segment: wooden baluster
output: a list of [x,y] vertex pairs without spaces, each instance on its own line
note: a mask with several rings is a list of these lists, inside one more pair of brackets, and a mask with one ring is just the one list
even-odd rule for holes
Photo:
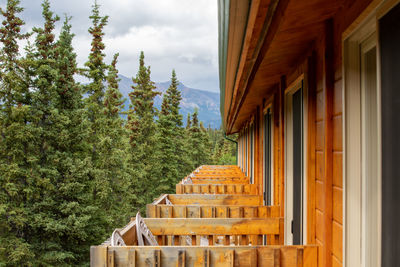
[[179,250],[178,253],[178,260],[177,267],[185,267],[186,255],[186,254],[185,250]]
[[136,265],[136,253],[135,249],[130,249],[128,253],[128,266],[130,266],[135,267]]

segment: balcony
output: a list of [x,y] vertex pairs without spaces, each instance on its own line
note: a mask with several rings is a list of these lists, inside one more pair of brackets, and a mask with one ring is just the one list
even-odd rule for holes
[[249,180],[240,170],[237,166],[201,166],[176,186],[176,194],[166,194],[161,196],[152,203],[147,205],[146,218],[142,219],[139,214],[129,222],[125,227],[115,230],[111,237],[101,245],[91,247],[91,266],[242,266],[317,266],[317,246],[312,245],[302,246],[284,246],[284,219],[280,217],[280,206],[262,206],[263,200],[256,185],[249,184]]

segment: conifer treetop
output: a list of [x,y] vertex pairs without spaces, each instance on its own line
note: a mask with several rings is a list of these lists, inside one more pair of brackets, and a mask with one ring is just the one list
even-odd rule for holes
[[103,82],[105,79],[104,73],[108,66],[103,62],[105,55],[104,53],[105,45],[103,41],[104,32],[104,28],[108,22],[108,16],[100,16],[100,5],[95,0],[95,3],[92,7],[92,13],[89,17],[92,21],[92,25],[88,31],[92,36],[91,51],[89,55],[89,60],[84,65],[89,68],[89,73],[85,74],[90,78],[95,82]]
[[54,14],[50,9],[50,4],[49,0],[44,0],[42,4],[42,9],[43,7],[42,14],[45,21],[43,28],[38,28],[34,27],[33,30],[37,34],[36,41],[36,46],[40,55],[46,60],[49,55],[45,52],[49,51],[48,48],[54,46],[54,42],[55,36],[54,32],[55,27],[55,23],[60,20],[60,16]]
[[[20,13],[25,9],[19,6],[21,0],[8,0],[7,3],[6,10],[0,9],[0,13],[3,15],[4,19],[2,23],[3,26],[0,29],[0,41],[3,45],[3,53],[2,57],[9,62],[15,62],[19,54],[19,47],[17,41],[27,39],[30,35],[29,33],[21,34],[21,27],[25,24],[23,20],[16,15]],[[9,66],[9,70],[13,67]]]
[[122,98],[122,94],[119,90],[119,86],[118,83],[120,80],[118,77],[118,71],[116,67],[116,65],[118,61],[119,53],[118,53],[113,56],[113,59],[109,67],[109,70],[107,78],[107,82],[108,86],[105,94],[104,105],[107,111],[107,115],[112,116],[119,116],[119,113],[123,107],[124,102]]

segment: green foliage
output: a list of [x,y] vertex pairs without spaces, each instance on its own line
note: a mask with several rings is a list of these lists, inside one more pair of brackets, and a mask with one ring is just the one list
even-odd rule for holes
[[167,90],[163,97],[162,108],[157,122],[158,132],[158,152],[159,172],[157,176],[160,178],[159,183],[156,189],[157,194],[174,192],[175,186],[183,177],[181,173],[182,164],[182,160],[184,155],[183,138],[184,140],[184,130],[182,127],[182,116],[179,112],[179,105],[182,98],[179,90],[178,89],[179,82],[176,76],[175,70],[172,70],[171,84]]
[[7,262],[11,265],[19,265],[29,262],[34,255],[30,244],[26,237],[26,230],[29,222],[27,202],[30,198],[31,193],[29,189],[30,179],[30,171],[32,164],[28,155],[32,149],[31,143],[35,139],[32,127],[26,124],[30,114],[29,103],[29,88],[24,78],[25,74],[24,63],[19,57],[19,50],[18,41],[26,39],[29,35],[21,33],[21,27],[25,24],[17,15],[23,11],[18,0],[9,0],[5,10],[0,10],[4,18],[0,32],[0,41],[2,45],[0,52],[0,129],[1,133],[0,146],[0,266]]
[[[25,56],[20,56],[18,43],[31,35],[20,31],[24,23],[17,15],[23,11],[18,0],[8,0],[6,9],[0,11],[4,18],[0,31],[0,260],[0,266],[64,266],[87,265],[89,260],[89,246],[101,243],[111,235],[113,229],[124,225],[128,219],[162,193],[173,192],[178,181],[202,164],[234,164],[235,145],[224,139],[221,130],[206,129],[198,119],[198,111],[188,115],[187,127],[183,127],[179,106],[181,99],[176,72],[172,71],[171,84],[164,95],[161,111],[155,109],[153,104],[156,93],[149,66],[145,66],[144,53],[140,54],[139,70],[133,80],[132,91],[129,95],[131,104],[125,121],[121,116],[124,101],[118,87],[117,53],[110,64],[105,63],[104,29],[109,17],[100,15],[100,6],[95,2],[90,18],[92,22],[89,32],[92,38],[90,53],[83,69],[78,69],[75,52],[72,44],[74,36],[71,31],[70,18],[66,17],[57,40],[55,29],[59,17],[52,12],[48,0],[42,1],[44,26],[33,28],[34,42],[27,44]],[[82,85],[75,81],[76,75],[82,75],[89,80],[88,84]]]
[[130,150],[130,164],[132,171],[132,177],[134,177],[131,190],[133,194],[132,204],[143,211],[146,204],[152,202],[152,199],[157,196],[156,188],[158,181],[157,172],[157,157],[155,152],[157,148],[156,125],[154,119],[158,112],[153,105],[154,97],[160,93],[155,91],[156,88],[150,77],[151,73],[150,67],[145,66],[143,50],[140,55],[139,65],[139,69],[136,77],[132,79],[134,84],[129,95],[131,103],[128,114],[127,128],[129,132]]

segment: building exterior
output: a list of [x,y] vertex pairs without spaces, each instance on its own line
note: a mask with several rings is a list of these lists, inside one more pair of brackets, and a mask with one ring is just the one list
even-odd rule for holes
[[280,216],[284,218],[284,245],[318,244],[318,266],[400,266],[400,235],[396,228],[400,223],[400,158],[396,152],[400,150],[400,6],[399,0],[219,0],[219,29],[221,108],[223,125],[227,134],[238,133],[238,165],[250,179],[250,183],[257,184],[265,205],[280,206]]

